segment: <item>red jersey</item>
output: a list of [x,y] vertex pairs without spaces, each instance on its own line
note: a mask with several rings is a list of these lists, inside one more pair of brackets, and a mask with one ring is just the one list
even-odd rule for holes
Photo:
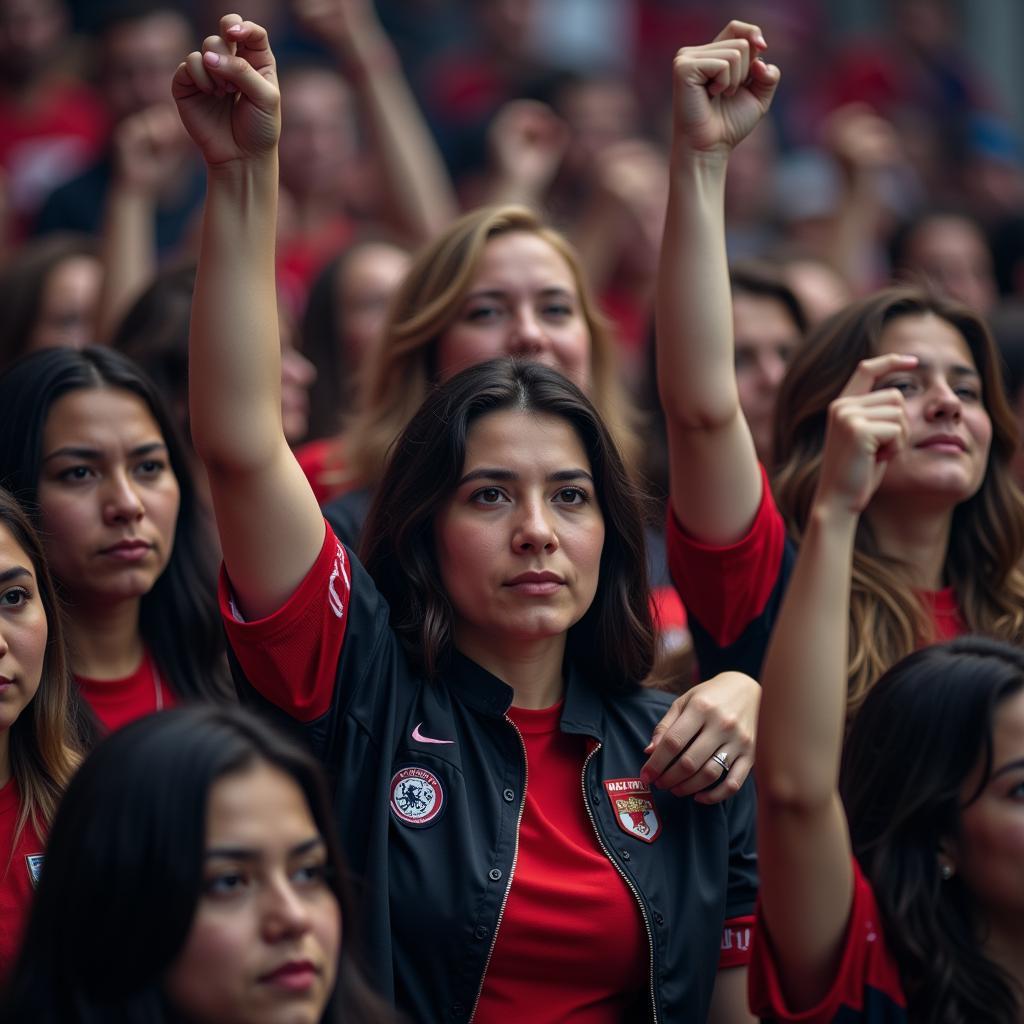
[[160,674],[148,651],[145,651],[139,667],[129,676],[112,680],[96,680],[81,676],[74,677],[84,698],[105,728],[109,731],[114,731],[136,719],[153,712],[177,706],[178,701],[173,691]]
[[15,846],[14,833],[21,805],[16,781],[12,778],[0,791],[0,982],[7,975],[16,959],[27,914],[43,862],[44,843],[30,822],[26,823]]

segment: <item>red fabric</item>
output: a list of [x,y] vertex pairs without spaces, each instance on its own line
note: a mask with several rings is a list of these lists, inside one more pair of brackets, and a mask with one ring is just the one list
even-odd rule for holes
[[728,920],[724,923],[720,950],[719,965],[719,970],[748,965],[750,961],[752,939],[755,923],[755,915],[751,915]]
[[264,619],[245,622],[234,604],[229,580],[223,566],[220,573],[219,596],[221,612],[230,645],[251,685],[272,703],[299,721],[309,722],[329,711],[334,689],[336,670],[346,627],[351,578],[347,552],[328,527],[319,557],[296,590],[280,609]]
[[130,676],[112,680],[97,680],[81,676],[75,677],[82,695],[106,729],[112,732],[147,714],[177,706],[179,702],[167,681],[159,673],[147,650],[138,668]]
[[335,437],[311,441],[298,447],[294,454],[312,488],[317,501],[321,506],[344,492],[350,484],[345,478],[345,468],[340,455],[340,445]]
[[0,163],[8,177],[7,184],[10,204],[18,220],[19,234],[23,234],[28,222],[51,192],[83,170],[98,156],[109,131],[109,117],[101,101],[94,91],[77,82],[57,82],[36,103],[29,106],[0,97]]
[[749,975],[749,1004],[754,1015],[784,1024],[830,1024],[835,1021],[872,1023],[905,1020],[906,1004],[898,971],[889,951],[882,932],[880,912],[871,887],[854,859],[854,893],[841,961],[830,990],[816,1006],[797,1012],[787,1005],[769,937],[762,926],[756,929]]
[[959,607],[952,587],[947,587],[937,591],[919,591],[918,595],[930,611],[935,629],[935,642],[942,642],[956,638],[969,632]]
[[279,242],[276,261],[277,284],[282,302],[297,320],[305,307],[311,285],[322,268],[351,241],[353,234],[353,225],[350,219],[340,214],[335,218],[327,221],[316,232],[305,235],[294,235]]
[[26,823],[16,846],[12,847],[15,827],[20,807],[19,793],[15,782],[12,778],[0,791],[0,981],[6,976],[12,967],[18,951],[25,922],[35,888],[27,858],[42,855],[45,844],[30,823]]
[[522,735],[527,750],[528,778],[514,877],[475,1017],[482,1024],[501,1022],[616,1024],[625,1018],[627,1009],[637,1000],[646,1001],[649,967],[648,939],[637,900],[602,849],[586,812],[582,790],[582,771],[588,740],[559,731],[562,703],[544,710],[510,709],[508,714]]
[[705,544],[687,534],[670,508],[667,520],[666,543],[670,573],[685,606],[722,648],[728,646],[738,639],[747,625],[763,611],[775,585],[781,565],[785,541],[785,526],[772,496],[766,473],[761,466],[762,500],[746,535],[733,544],[721,547]]

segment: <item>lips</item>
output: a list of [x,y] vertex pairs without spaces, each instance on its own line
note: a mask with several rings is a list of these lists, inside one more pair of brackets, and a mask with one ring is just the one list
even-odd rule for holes
[[135,560],[145,556],[153,547],[152,543],[139,539],[126,539],[100,550],[100,554],[128,560]]
[[956,435],[946,434],[937,434],[926,438],[915,445],[916,448],[925,449],[953,450],[966,451],[966,445],[962,438]]
[[516,593],[528,596],[545,596],[559,592],[565,585],[565,579],[558,574],[550,571],[529,571],[520,574],[507,581],[504,586]]
[[259,978],[260,982],[269,984],[294,991],[300,991],[309,988],[320,974],[320,969],[310,960],[293,960],[284,963]]

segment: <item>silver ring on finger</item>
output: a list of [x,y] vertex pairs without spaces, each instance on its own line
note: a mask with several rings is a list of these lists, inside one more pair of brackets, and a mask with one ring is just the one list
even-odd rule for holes
[[711,760],[712,760],[719,764],[722,770],[722,776],[728,773],[730,768],[728,755],[726,751],[720,750],[711,756]]

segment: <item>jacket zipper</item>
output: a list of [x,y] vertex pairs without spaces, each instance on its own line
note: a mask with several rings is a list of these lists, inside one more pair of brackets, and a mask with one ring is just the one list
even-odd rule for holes
[[647,934],[649,957],[649,992],[653,1024],[657,1024],[658,1018],[655,993],[654,950],[653,934],[644,902],[637,888],[611,854],[598,828],[588,797],[586,785],[586,771],[591,760],[603,745],[598,742],[588,754],[584,762],[581,779],[583,802],[600,847],[605,855],[622,878],[632,893],[639,907]]
[[492,958],[501,924],[510,893],[518,858],[520,828],[525,808],[525,802],[528,783],[528,761],[526,747],[521,732],[512,720],[506,714],[505,719],[513,728],[519,740],[523,756],[524,782],[516,825],[515,840],[512,865],[508,874],[508,880],[493,933],[492,940],[471,1013],[469,1017],[469,1024],[473,1021],[481,998],[487,971]]

